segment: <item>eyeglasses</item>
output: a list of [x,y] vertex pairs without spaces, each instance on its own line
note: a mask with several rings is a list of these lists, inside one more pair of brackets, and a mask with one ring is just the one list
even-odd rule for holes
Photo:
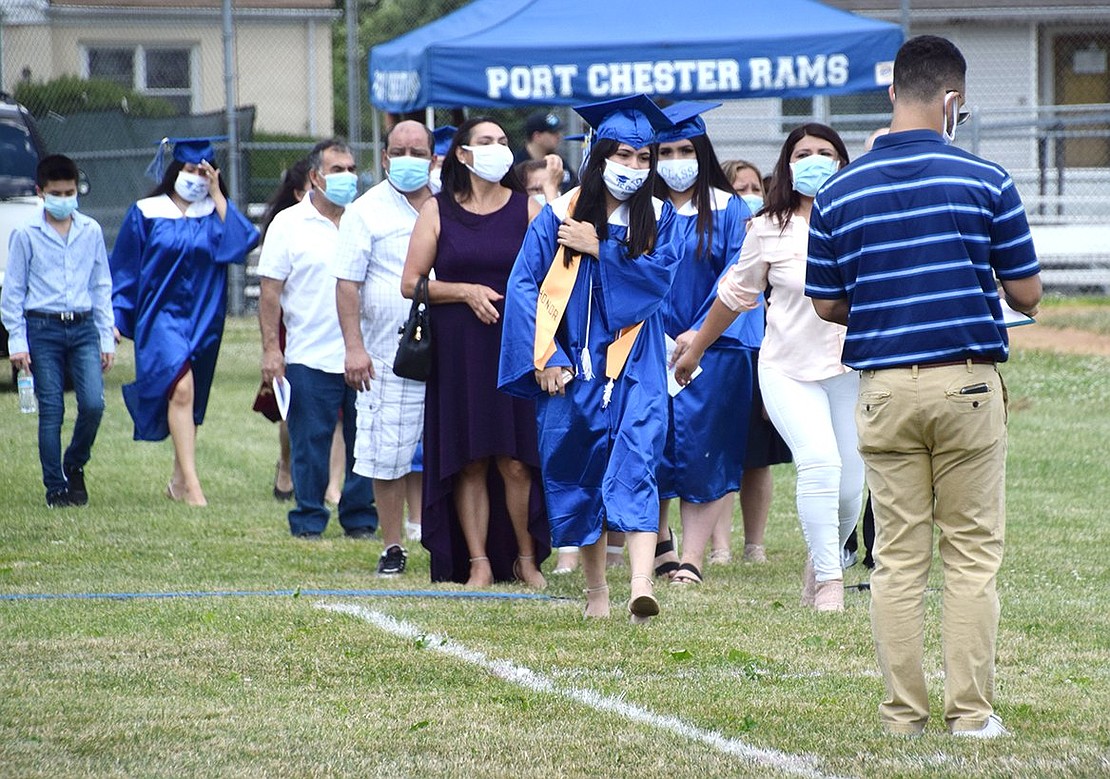
[[[962,125],[970,119],[971,115],[971,110],[961,107],[957,114],[956,126]],[[961,93],[957,90],[947,90],[945,95],[954,94],[960,97],[963,97]]]

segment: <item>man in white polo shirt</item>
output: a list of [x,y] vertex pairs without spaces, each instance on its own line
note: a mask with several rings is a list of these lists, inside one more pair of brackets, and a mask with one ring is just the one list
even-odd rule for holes
[[[317,144],[310,153],[309,193],[298,203],[277,214],[268,229],[258,268],[261,284],[259,315],[263,346],[262,373],[265,383],[283,374],[290,383],[290,402],[287,421],[291,448],[291,470],[297,505],[287,514],[292,535],[309,540],[320,538],[331,515],[324,502],[332,437],[341,411],[347,458],[345,482],[338,508],[339,521],[348,537],[369,538],[378,526],[371,481],[354,473],[355,392],[346,385],[344,373],[344,345],[335,302],[332,266],[342,215],[357,193],[357,178],[354,157],[344,141],[332,139]],[[283,356],[278,340],[279,322],[283,317],[286,329],[286,348]]]
[[398,331],[407,316],[411,302],[401,297],[400,282],[410,236],[420,208],[432,195],[428,182],[434,158],[434,137],[427,128],[415,121],[402,121],[388,134],[383,164],[388,179],[370,189],[349,208],[341,229],[335,267],[337,303],[346,347],[347,384],[359,390],[355,472],[372,477],[385,547],[378,564],[378,575],[396,575],[404,572],[407,557],[401,543],[406,477],[412,470],[413,455],[423,433],[424,384],[395,376],[392,368],[398,345]]

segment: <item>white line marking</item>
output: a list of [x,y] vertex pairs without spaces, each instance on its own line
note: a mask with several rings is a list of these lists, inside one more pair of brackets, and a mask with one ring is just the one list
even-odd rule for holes
[[796,776],[825,779],[829,776],[815,767],[816,757],[789,754],[773,749],[756,747],[712,731],[703,730],[670,715],[661,715],[618,698],[581,688],[559,687],[549,677],[506,660],[493,659],[444,637],[426,633],[413,624],[398,620],[386,614],[354,604],[321,603],[316,606],[329,611],[348,614],[364,620],[391,634],[409,639],[425,638],[425,648],[485,669],[499,678],[536,692],[556,695],[573,700],[597,710],[616,714],[632,721],[656,727],[707,745],[722,753],[734,756]]

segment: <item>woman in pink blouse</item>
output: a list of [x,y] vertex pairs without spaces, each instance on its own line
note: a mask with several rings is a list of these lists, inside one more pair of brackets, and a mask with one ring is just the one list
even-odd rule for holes
[[855,526],[861,510],[864,469],[858,450],[854,412],[858,389],[858,374],[840,363],[846,328],[820,319],[804,293],[810,212],[816,191],[850,158],[842,140],[833,129],[813,122],[794,129],[787,138],[777,161],[764,209],[751,223],[738,260],[720,280],[718,295],[704,324],[685,352],[676,356],[676,376],[681,384],[688,382],[704,351],[740,312],[757,306],[759,294],[770,287],[765,334],[759,362],[759,377],[769,418],[790,447],[797,469],[797,510],[809,552],[803,580],[802,603],[822,611],[842,611],[844,598],[840,548]]

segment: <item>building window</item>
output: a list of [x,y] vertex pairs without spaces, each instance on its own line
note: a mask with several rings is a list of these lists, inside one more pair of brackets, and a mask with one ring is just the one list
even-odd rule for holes
[[138,45],[125,47],[117,46],[91,46],[86,49],[87,77],[107,79],[142,93],[165,100],[174,106],[180,114],[192,114],[194,93],[193,84],[192,49],[188,48]]
[[[839,132],[856,130],[869,132],[888,123],[891,110],[891,105],[887,90],[830,96],[829,101],[829,123]],[[788,132],[799,124],[815,115],[814,98],[783,98],[782,103],[783,132]],[[856,117],[852,119],[837,118],[847,116]],[[875,118],[862,118],[873,114]]]

